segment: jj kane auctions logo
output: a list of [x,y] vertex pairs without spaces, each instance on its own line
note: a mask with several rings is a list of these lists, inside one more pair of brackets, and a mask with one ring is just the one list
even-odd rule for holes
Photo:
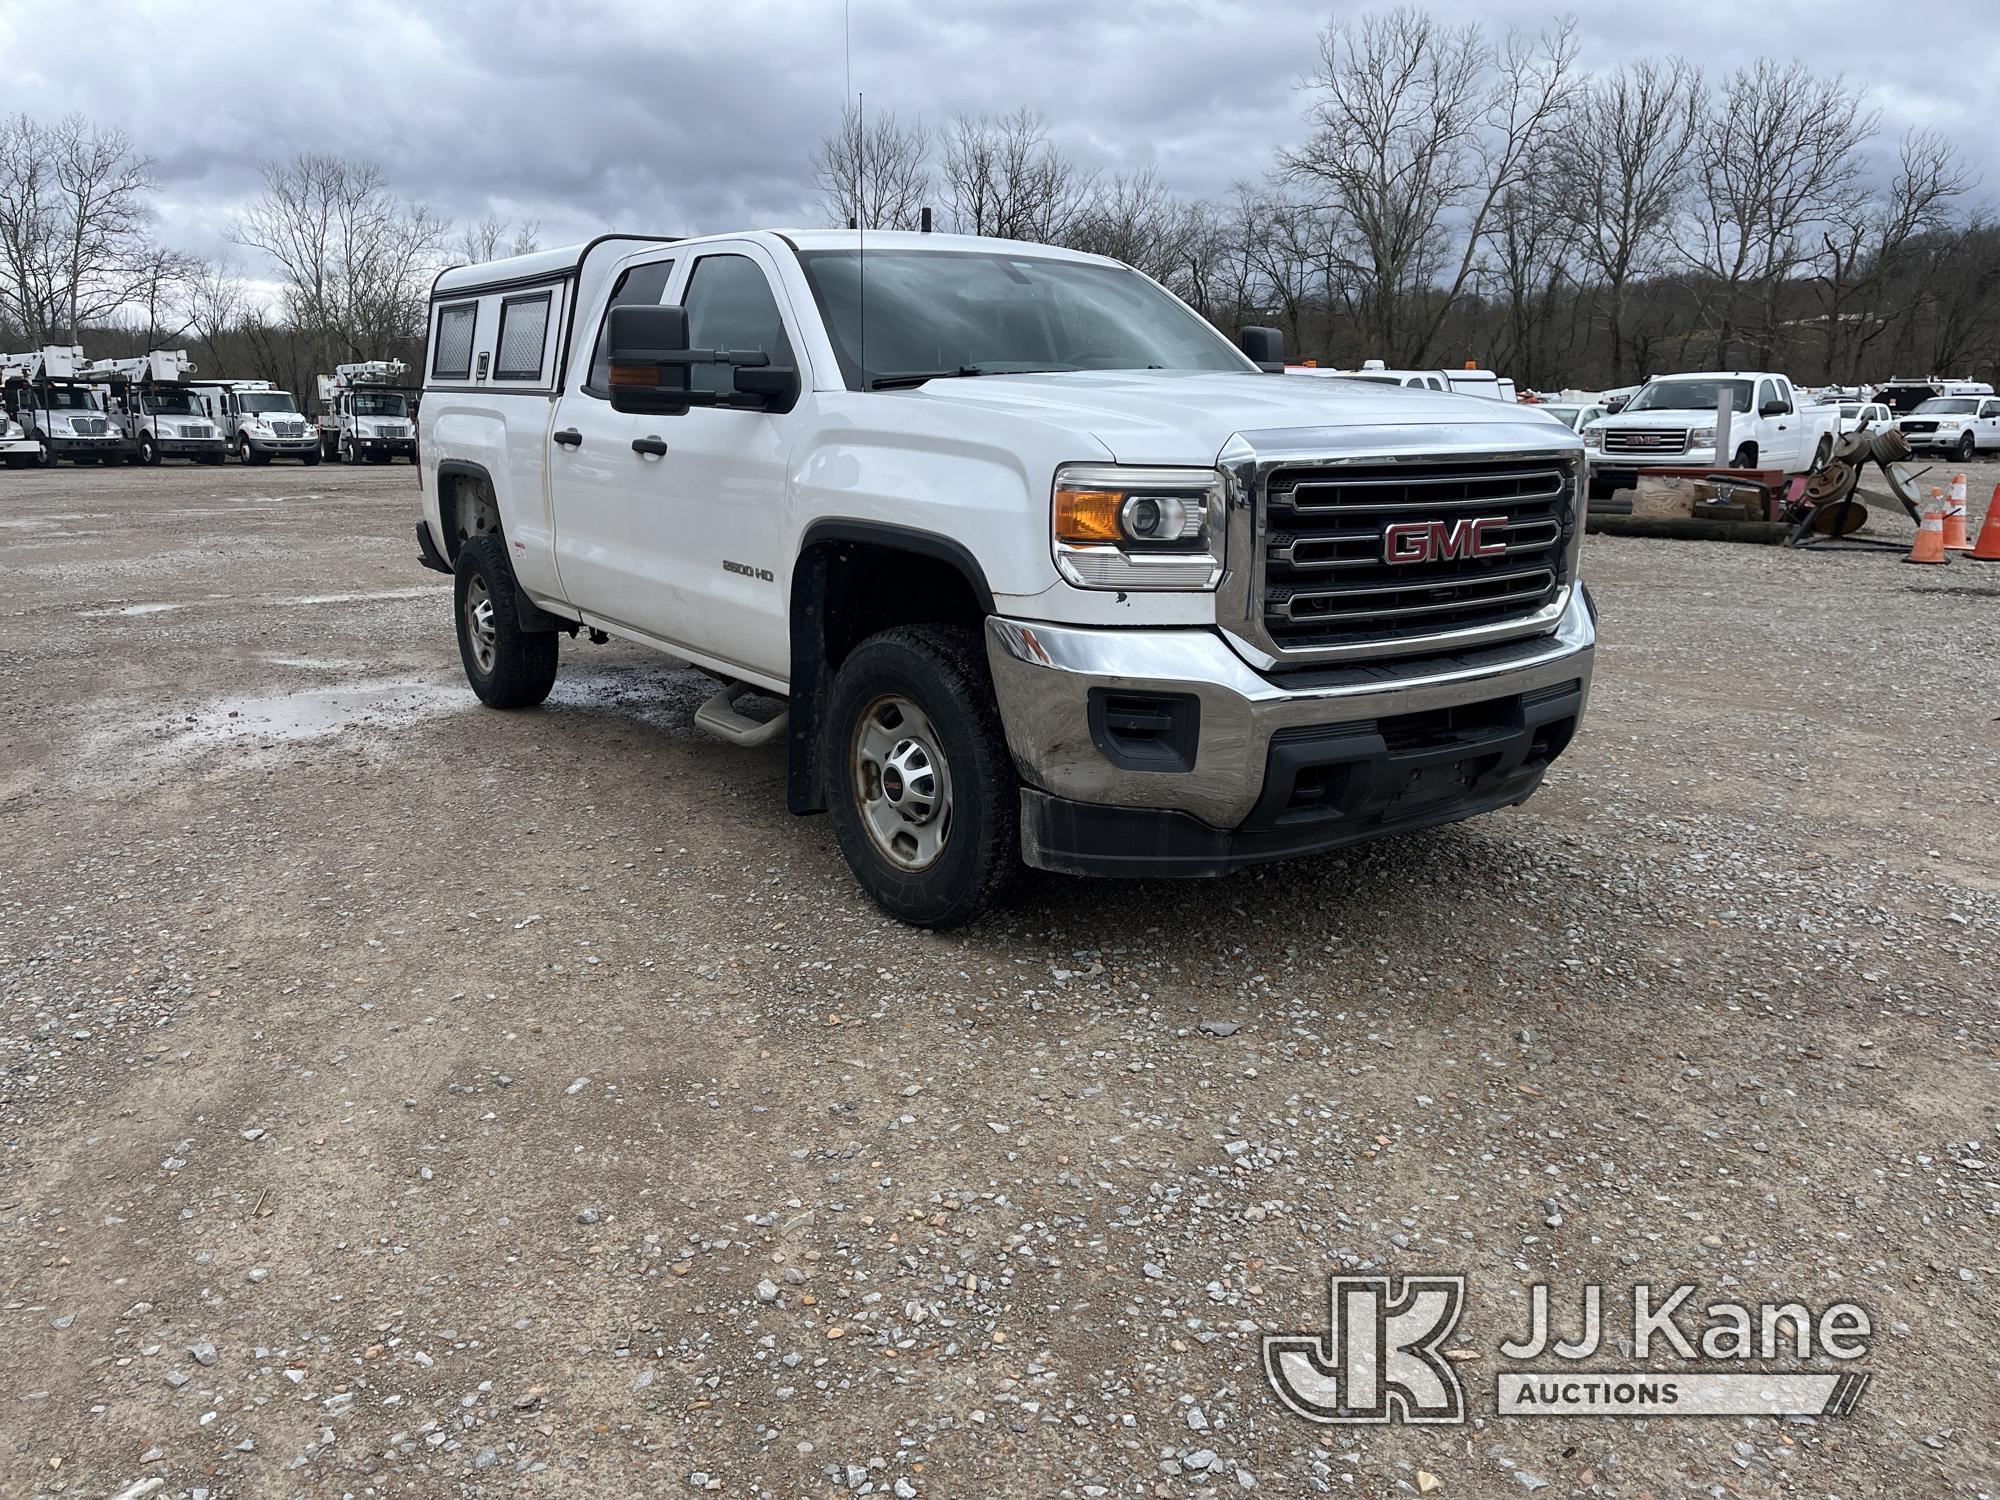
[[[1661,1288],[1639,1282],[1630,1293],[1631,1358],[1693,1363],[1625,1370],[1575,1369],[1606,1345],[1605,1294],[1598,1283],[1583,1286],[1575,1338],[1558,1338],[1552,1326],[1548,1285],[1530,1287],[1529,1327],[1523,1337],[1500,1343],[1499,1354],[1514,1365],[1553,1359],[1551,1367],[1502,1369],[1497,1378],[1494,1407],[1500,1415],[1845,1415],[1854,1409],[1869,1379],[1867,1372],[1728,1368],[1733,1364],[1812,1359],[1815,1354],[1844,1363],[1864,1357],[1873,1326],[1866,1310],[1850,1302],[1832,1303],[1816,1314],[1803,1303],[1711,1302],[1696,1310],[1692,1284]],[[1281,1402],[1298,1415],[1318,1423],[1459,1423],[1466,1417],[1466,1391],[1447,1345],[1466,1307],[1466,1278],[1460,1275],[1336,1275],[1328,1277],[1328,1322],[1325,1334],[1269,1335],[1263,1342],[1264,1373]]]

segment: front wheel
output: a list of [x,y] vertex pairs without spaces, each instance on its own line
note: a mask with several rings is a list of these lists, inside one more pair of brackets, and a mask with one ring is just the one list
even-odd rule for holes
[[1750,469],[1755,467],[1756,461],[1755,450],[1749,445],[1742,445],[1737,448],[1731,462],[1731,467],[1737,469]]
[[1961,435],[1955,450],[1955,457],[1962,462],[1972,460],[1976,454],[1976,441],[1975,434],[1968,430]]
[[319,448],[316,446],[302,454],[302,463],[306,466],[316,466],[322,462],[322,454]]
[[162,460],[156,443],[150,434],[141,434],[138,447],[138,462],[146,466],[158,466]]
[[261,453],[256,450],[246,441],[241,446],[242,461],[247,465],[254,466],[262,466],[268,464],[271,460],[271,456],[266,453]]
[[1813,473],[1825,467],[1832,458],[1833,448],[1833,440],[1830,435],[1821,439],[1816,451],[1811,467]]
[[999,894],[1018,869],[1018,787],[977,629],[927,624],[894,628],[863,641],[842,663],[830,692],[821,740],[822,767],[835,834],[843,855],[863,887],[886,912],[912,925],[943,930],[969,921]]
[[497,709],[514,709],[538,705],[548,697],[558,672],[558,644],[555,632],[529,632],[521,628],[516,602],[516,585],[503,543],[496,535],[478,535],[462,542],[455,567],[455,609],[457,636],[466,677],[482,702]]

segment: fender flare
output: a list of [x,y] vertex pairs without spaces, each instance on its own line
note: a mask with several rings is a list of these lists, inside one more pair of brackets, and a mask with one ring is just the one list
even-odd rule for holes
[[[533,633],[564,631],[575,636],[579,622],[562,618],[540,608],[517,586],[514,591],[518,623],[523,631]],[[436,473],[440,494],[440,514],[444,514],[443,497],[443,481],[455,478],[470,478],[481,482],[492,497],[496,516],[499,510],[497,495],[490,472],[482,465],[465,460],[445,459],[438,462]],[[448,536],[443,539],[448,550],[448,565],[440,571],[455,571],[456,553]],[[420,552],[424,540],[420,537]]]
[[826,582],[824,544],[850,542],[885,547],[944,562],[963,578],[983,616],[996,613],[992,591],[978,560],[960,541],[940,534],[887,522],[825,517],[810,523],[801,537],[793,569],[788,603],[790,644],[787,797],[789,810],[798,815],[826,811],[826,793],[819,777],[815,749],[821,705],[832,668],[826,657],[822,605]]

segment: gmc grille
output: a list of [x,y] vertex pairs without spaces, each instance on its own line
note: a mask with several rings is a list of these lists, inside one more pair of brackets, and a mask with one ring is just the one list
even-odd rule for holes
[[[1309,650],[1466,630],[1531,614],[1553,601],[1564,582],[1574,528],[1575,467],[1567,460],[1541,458],[1433,463],[1366,463],[1340,467],[1280,469],[1271,476],[1266,498],[1263,593],[1264,625],[1273,643],[1284,650]],[[1392,525],[1483,519],[1500,522],[1487,533],[1506,547],[1502,553],[1393,564],[1385,560],[1385,530]]]
[[1687,434],[1685,430],[1667,430],[1623,431],[1607,428],[1603,435],[1603,452],[1618,453],[1678,455],[1684,453],[1687,447]]

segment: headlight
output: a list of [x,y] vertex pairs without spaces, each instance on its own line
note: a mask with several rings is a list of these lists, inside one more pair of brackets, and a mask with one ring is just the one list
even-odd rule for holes
[[1959,430],[1964,424],[1963,419],[1946,417],[1939,420],[1938,425],[1938,430]]
[[1084,588],[1133,591],[1212,590],[1219,582],[1223,564],[1224,492],[1222,476],[1214,469],[1148,468],[1073,463],[1057,469],[1053,499],[1053,546],[1058,569],[1067,581]]
[[1692,448],[1708,447],[1713,448],[1717,430],[1711,425],[1706,427],[1691,429],[1688,436],[1688,445]]
[[1604,430],[1600,424],[1593,423],[1586,426],[1583,430],[1581,436],[1586,449],[1601,449]]

